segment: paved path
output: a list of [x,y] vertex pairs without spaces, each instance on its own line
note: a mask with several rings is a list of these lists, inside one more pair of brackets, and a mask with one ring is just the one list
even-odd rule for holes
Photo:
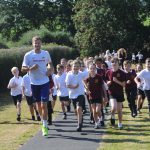
[[49,126],[50,130],[49,129],[49,134],[47,137],[43,137],[41,131],[40,131],[32,138],[19,149],[20,150],[69,150],[96,150],[99,146],[99,142],[100,144],[102,134],[104,133],[104,129],[94,129],[93,127],[94,125],[89,124],[89,114],[84,115],[84,124],[83,131],[81,132],[76,132],[77,123],[76,116],[75,117],[74,113],[68,113],[67,121],[62,119],[62,115],[60,112],[54,122],[53,120],[53,126]]

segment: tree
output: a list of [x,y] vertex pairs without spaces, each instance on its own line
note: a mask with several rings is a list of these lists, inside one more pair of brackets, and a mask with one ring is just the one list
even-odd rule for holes
[[79,0],[76,4],[74,9],[75,11],[74,21],[77,32],[75,36],[76,41],[77,45],[81,50],[82,55],[87,55],[96,54],[100,52],[104,51],[107,49],[116,49],[120,47],[124,47],[132,50],[143,48],[143,44],[145,39],[148,37],[149,33],[149,26],[148,29],[144,27],[143,22],[146,18],[147,14],[144,12],[146,7],[148,6],[148,1],[143,4],[143,1],[139,0],[136,1],[132,0],[131,1],[127,0],[114,0],[116,1],[108,0]]

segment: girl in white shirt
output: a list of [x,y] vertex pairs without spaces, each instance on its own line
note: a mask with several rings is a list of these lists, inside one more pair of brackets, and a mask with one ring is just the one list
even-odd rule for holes
[[8,84],[7,88],[11,90],[10,94],[11,94],[12,97],[17,110],[17,121],[20,121],[21,119],[21,109],[22,93],[22,89],[21,85],[22,81],[22,77],[20,76],[19,75],[19,71],[17,67],[13,67],[11,70],[11,71],[14,76],[15,77],[11,78]]

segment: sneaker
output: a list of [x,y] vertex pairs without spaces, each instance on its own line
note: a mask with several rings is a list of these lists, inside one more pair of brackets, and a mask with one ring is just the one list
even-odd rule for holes
[[78,125],[76,130],[77,132],[81,132],[82,130],[82,126],[80,125]]
[[121,123],[118,123],[118,128],[121,130],[123,127]]
[[95,124],[94,129],[99,129],[101,127],[97,124]]
[[48,128],[44,126],[42,126],[42,135],[44,136],[48,136]]
[[32,120],[35,121],[35,116],[32,116]]
[[22,120],[21,119],[20,115],[19,117],[18,115],[16,119],[18,120],[16,121],[18,121]]
[[102,127],[104,127],[105,126],[104,121],[100,121],[101,128]]
[[94,120],[90,120],[90,124],[94,124],[96,122]]
[[67,120],[67,115],[65,113],[63,116],[64,121],[66,118]]
[[40,116],[37,116],[37,121],[41,121],[41,120]]
[[111,120],[111,125],[114,126],[115,126],[115,119],[111,118],[110,122]]

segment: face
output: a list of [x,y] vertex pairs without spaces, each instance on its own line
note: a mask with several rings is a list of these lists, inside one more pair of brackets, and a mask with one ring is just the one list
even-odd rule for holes
[[71,71],[71,67],[72,66],[68,65],[66,67],[66,72],[67,72]]
[[99,61],[97,61],[96,64],[97,67],[101,68],[102,63]]
[[150,61],[148,59],[145,64],[146,68],[150,70]]
[[33,43],[32,43],[35,50],[40,50],[41,48],[41,41],[39,40],[34,40]]
[[137,71],[141,71],[143,68],[141,65],[137,65]]
[[85,65],[83,64],[81,64],[80,70],[83,71],[85,69]]
[[57,68],[57,72],[58,74],[62,74],[64,70],[60,68]]
[[96,66],[94,65],[90,65],[89,68],[89,72],[92,74],[96,74]]
[[124,69],[126,70],[130,70],[131,66],[130,64],[124,64]]
[[73,64],[72,69],[73,72],[77,73],[79,71],[80,67],[80,65],[78,64]]
[[115,61],[112,62],[112,67],[114,70],[118,70],[119,68],[119,62]]
[[61,65],[66,66],[66,62],[67,63],[65,60],[61,60]]

